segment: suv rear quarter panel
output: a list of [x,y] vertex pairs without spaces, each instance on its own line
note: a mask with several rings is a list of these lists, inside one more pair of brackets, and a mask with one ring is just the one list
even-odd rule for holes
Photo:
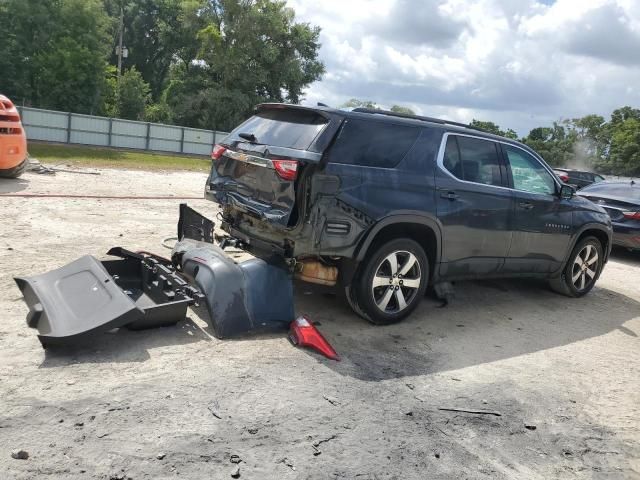
[[[353,256],[357,246],[365,241],[374,224],[384,219],[387,224],[393,223],[392,216],[398,216],[398,221],[405,221],[406,217],[399,216],[410,210],[413,215],[422,216],[432,222],[437,222],[435,215],[435,198],[434,167],[443,130],[437,128],[423,127],[418,138],[402,160],[394,168],[380,168],[363,165],[350,165],[332,161],[331,153],[323,174],[339,179],[339,187],[333,199],[337,204],[350,207],[353,211],[348,213],[334,208],[326,209],[326,220],[322,228],[318,254],[325,255]],[[331,233],[327,226],[338,222],[350,222],[352,230],[347,244],[337,235]]]

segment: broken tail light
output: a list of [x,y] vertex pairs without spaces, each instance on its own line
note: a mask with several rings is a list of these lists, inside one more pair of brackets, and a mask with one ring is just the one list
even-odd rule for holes
[[218,144],[216,144],[213,148],[211,155],[212,160],[217,160],[224,154],[227,149],[223,146]]
[[272,159],[273,165],[278,175],[283,179],[288,181],[292,181],[297,178],[298,168],[298,162],[294,160]]
[[337,353],[315,326],[311,322],[305,315],[299,317],[291,323],[290,327],[289,336],[290,341],[295,345],[309,347],[317,351],[326,357],[333,360],[339,361],[340,357]]

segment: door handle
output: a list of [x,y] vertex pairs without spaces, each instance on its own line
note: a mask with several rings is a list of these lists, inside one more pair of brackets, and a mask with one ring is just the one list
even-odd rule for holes
[[519,206],[524,209],[527,210],[534,208],[534,206],[532,203],[525,201],[521,202],[519,202]]
[[444,192],[440,194],[440,197],[443,198],[447,199],[452,201],[457,199],[459,197],[456,193],[452,191],[447,191],[449,192]]

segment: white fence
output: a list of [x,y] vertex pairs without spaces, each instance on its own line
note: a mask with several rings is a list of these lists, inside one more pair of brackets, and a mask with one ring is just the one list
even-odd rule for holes
[[29,140],[130,149],[198,155],[210,155],[213,145],[222,140],[228,133],[222,132],[127,120],[23,107],[19,107],[24,127]]

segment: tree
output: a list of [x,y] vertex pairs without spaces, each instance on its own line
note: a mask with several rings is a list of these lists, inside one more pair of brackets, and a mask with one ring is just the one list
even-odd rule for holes
[[499,126],[493,122],[489,121],[484,121],[473,119],[468,126],[472,127],[477,128],[490,133],[512,139],[517,139],[518,137],[516,132],[512,129],[508,129],[505,131],[501,130]]
[[[110,54],[110,62],[115,65],[117,61],[115,47],[118,42],[120,27],[120,12],[122,7],[124,14],[124,44],[128,50],[128,58],[124,60],[125,67],[135,67],[149,85],[154,99],[159,98],[165,85],[168,74],[176,55],[182,46],[179,41],[186,41],[182,36],[184,8],[193,8],[194,2],[197,8],[203,8],[206,2],[202,1],[197,2],[178,0],[104,0],[104,7],[112,19],[111,25],[112,47]],[[188,41],[195,45],[197,40],[194,33]]]
[[[287,7],[285,1],[255,0],[208,0],[198,11],[182,12],[190,18],[191,31],[200,28],[195,36],[200,48],[186,46],[179,51],[184,57],[172,66],[164,95],[176,122],[196,127],[226,130],[231,129],[248,116],[257,103],[270,101],[298,103],[304,88],[322,75],[325,66],[317,59],[319,46],[319,28],[303,23],[296,23],[293,10]],[[196,58],[188,59],[194,52],[198,52]]]
[[391,112],[398,113],[408,115],[415,115],[415,113],[411,108],[398,105],[393,105],[390,109]]
[[353,98],[340,105],[339,109],[340,108],[361,108],[376,109],[380,110],[381,109],[375,102],[368,100],[361,100]]
[[1,0],[0,5],[3,32],[0,36],[0,89],[16,101],[45,108],[68,110],[84,113],[95,113],[100,107],[106,74],[106,54],[108,19],[98,0]]
[[117,116],[121,118],[135,120],[142,120],[145,114],[145,110],[150,100],[150,87],[144,80],[139,72],[133,67],[122,75],[116,89],[116,98]]
[[615,124],[615,128],[612,133],[609,158],[607,160],[606,165],[611,173],[628,176],[636,176],[640,175],[640,120],[629,115],[626,119],[622,120],[616,118]]

